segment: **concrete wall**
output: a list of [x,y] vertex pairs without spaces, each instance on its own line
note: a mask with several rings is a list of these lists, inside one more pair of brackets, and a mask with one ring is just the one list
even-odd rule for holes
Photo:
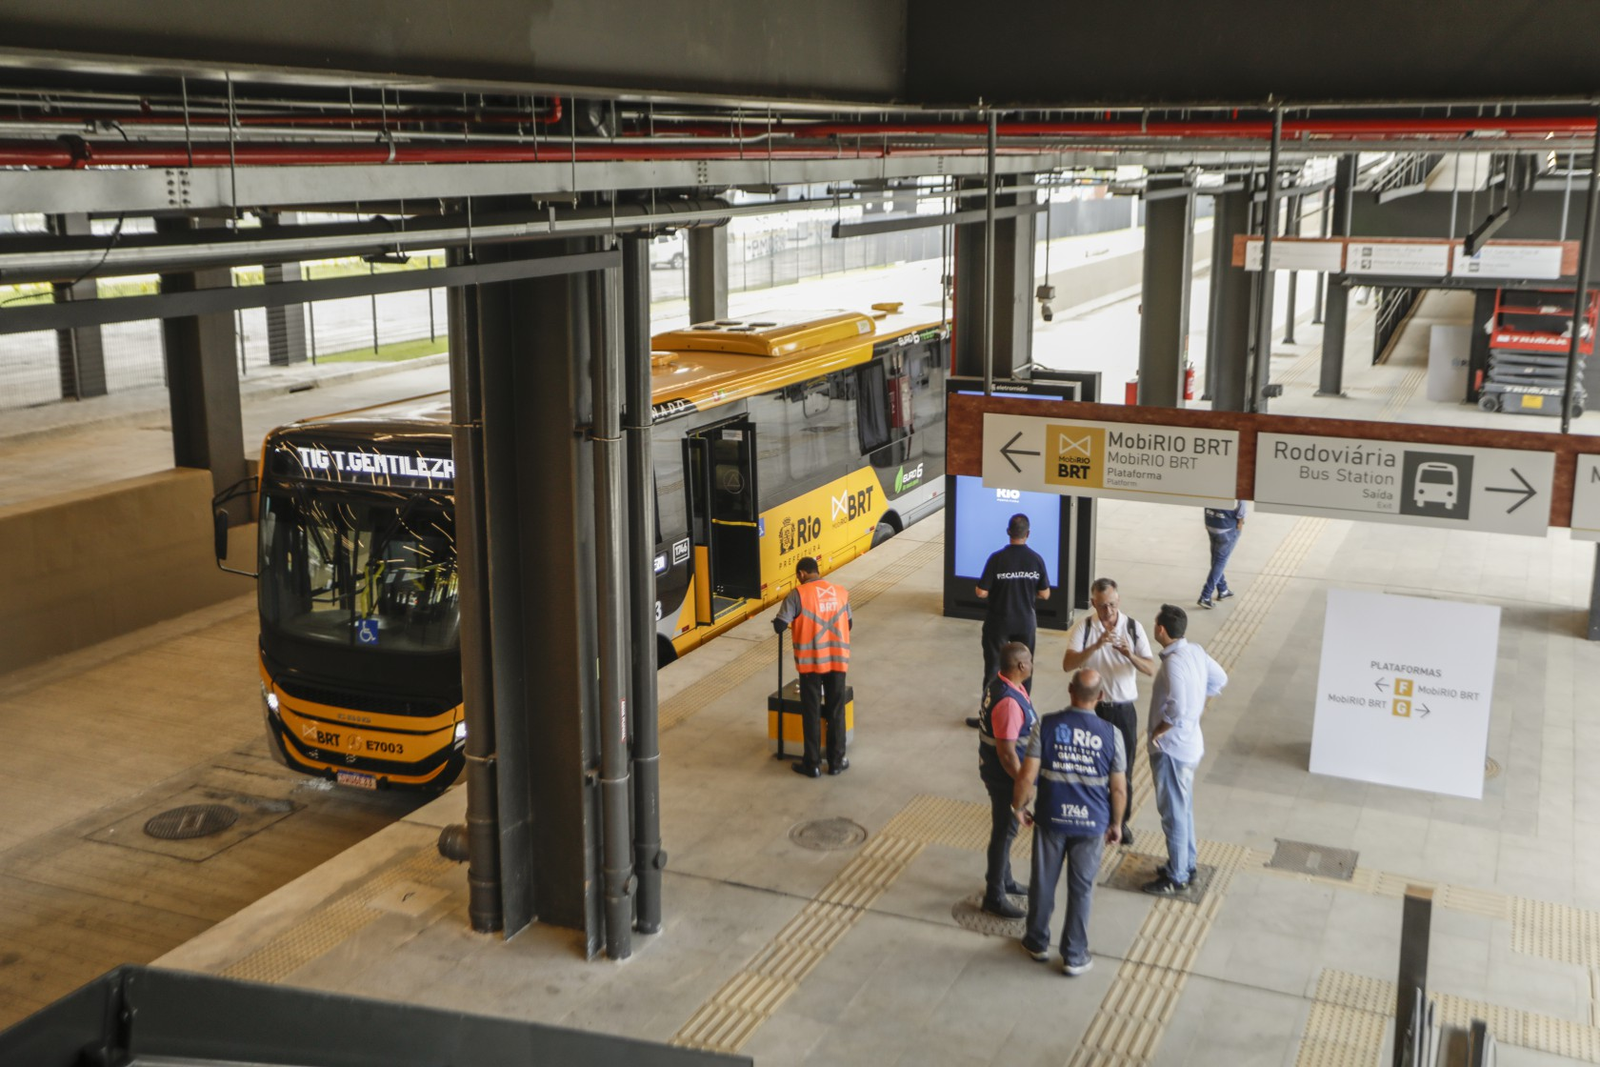
[[[0,509],[0,555],[7,572],[0,658],[0,673],[16,669],[254,590],[253,580],[220,572],[214,562],[210,513],[211,475],[205,470],[177,469],[115,482],[93,489]],[[230,563],[241,569],[253,569],[255,526],[235,528],[230,544]]]

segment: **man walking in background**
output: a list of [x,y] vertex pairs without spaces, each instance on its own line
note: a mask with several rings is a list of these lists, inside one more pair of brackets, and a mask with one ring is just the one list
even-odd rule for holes
[[1233,509],[1204,508],[1204,520],[1209,538],[1211,565],[1198,601],[1199,607],[1212,608],[1214,600],[1230,599],[1235,594],[1227,583],[1224,570],[1241,534],[1247,509],[1245,501],[1239,500]]
[[1187,616],[1181,607],[1165,604],[1155,620],[1155,635],[1162,648],[1159,667],[1153,684],[1147,729],[1155,796],[1169,855],[1157,878],[1141,887],[1144,892],[1167,897],[1186,891],[1197,870],[1197,846],[1194,833],[1193,794],[1195,772],[1204,752],[1200,722],[1207,700],[1220,694],[1228,680],[1226,672],[1198,645],[1186,641]]

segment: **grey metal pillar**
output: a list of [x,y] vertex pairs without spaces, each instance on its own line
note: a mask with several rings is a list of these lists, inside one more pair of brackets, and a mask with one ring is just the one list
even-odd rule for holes
[[[1285,310],[1285,327],[1283,344],[1296,344],[1294,329],[1297,310],[1297,271],[1289,270],[1287,281],[1287,306]],[[1287,209],[1286,232],[1285,237],[1299,237],[1300,227],[1303,198],[1297,195]]]
[[1418,1015],[1418,1006],[1426,1003],[1427,977],[1433,891],[1431,887],[1408,885],[1403,900],[1402,926],[1396,997],[1394,1040],[1391,1061],[1393,1067],[1425,1067],[1413,1061],[1409,1049],[1419,1029],[1427,1026],[1427,1019]]
[[[483,434],[483,394],[477,314],[477,289],[452,287],[447,294],[452,445],[455,468],[454,490],[457,575],[460,588],[460,645],[463,705],[467,732],[465,743],[466,768],[469,919],[475,932],[493,932],[503,929],[498,826],[498,786],[492,657]],[[451,249],[446,258],[451,266],[468,263],[464,249]]]
[[1252,410],[1265,413],[1268,409],[1273,328],[1272,315],[1275,292],[1275,280],[1272,268],[1272,245],[1278,229],[1279,165],[1282,130],[1282,110],[1281,106],[1274,109],[1274,120],[1264,187],[1265,196],[1262,213],[1262,269],[1258,277],[1256,338],[1252,379]]
[[1141,406],[1182,407],[1183,374],[1183,319],[1184,293],[1190,274],[1192,229],[1190,225],[1193,195],[1183,175],[1151,174],[1147,183],[1140,331],[1138,400]]
[[[592,289],[600,283],[594,275],[576,274],[479,285],[477,298],[485,471],[485,508],[498,784],[499,837],[504,925],[508,937],[535,919],[583,931],[587,954],[598,952],[603,936],[599,769],[598,616],[595,593],[594,446],[586,433],[594,416],[590,374],[598,335]],[[540,254],[593,251],[593,241],[540,242]],[[478,245],[479,259],[494,260],[527,253],[526,247]]]
[[629,623],[633,639],[632,672],[629,693],[634,789],[634,874],[636,878],[635,928],[643,934],[661,930],[661,885],[666,856],[660,845],[659,732],[657,681],[658,638],[656,629],[654,561],[658,537],[654,520],[650,335],[650,268],[648,260],[648,238],[624,238],[623,321],[625,404],[624,432],[627,446],[630,584],[632,607]]
[[[1328,275],[1324,312],[1320,379],[1317,396],[1342,396],[1342,378],[1348,311],[1349,288],[1345,274]],[[1332,193],[1331,237],[1349,237],[1351,213],[1357,158],[1353,153],[1339,157],[1336,166],[1335,183]]]
[[[283,366],[305,362],[307,358],[307,339],[304,306],[299,304],[265,308],[268,342],[269,364]],[[275,264],[263,266],[263,282],[269,285],[302,280],[300,264]]]
[[1234,237],[1249,233],[1251,210],[1251,193],[1246,188],[1215,195],[1207,354],[1207,381],[1214,411],[1243,411],[1247,409],[1249,393],[1249,354],[1251,291],[1251,277],[1243,268],[1231,265]]
[[[107,391],[102,334],[99,325],[57,330],[59,378],[62,398],[82,400],[105,395]],[[61,303],[97,299],[97,283],[92,277],[70,285],[58,283],[52,287],[54,302]],[[50,215],[49,221],[51,232],[64,236],[90,235],[92,231],[87,214]]]
[[[162,320],[162,335],[167,373],[175,466],[211,470],[214,490],[219,493],[245,479],[248,473],[244,451],[234,315],[228,312]],[[232,287],[231,271],[223,267],[189,273],[160,275],[160,287],[163,294]],[[233,523],[250,522],[250,499],[243,495],[228,505]],[[193,228],[186,219],[158,220],[158,231],[183,232]]]
[[728,230],[724,227],[687,229],[689,288],[690,323],[701,323],[728,317]]
[[[1009,379],[1032,358],[1035,215],[996,219],[995,228],[992,376],[997,379]],[[954,274],[954,374],[984,377],[984,351],[985,294],[983,289],[985,242],[983,223],[955,225]],[[999,178],[995,205],[1000,208],[1016,205],[1033,194],[1020,194],[1006,187],[1018,184],[1032,184],[1031,176],[1007,176]],[[984,205],[982,180],[976,180],[964,187],[959,207],[966,211]]]

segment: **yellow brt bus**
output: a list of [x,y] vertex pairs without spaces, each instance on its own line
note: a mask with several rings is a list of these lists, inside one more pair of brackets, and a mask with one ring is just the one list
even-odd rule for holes
[[[707,323],[655,336],[652,343],[653,458],[658,542],[654,561],[659,660],[664,664],[780,599],[792,587],[795,562],[814,555],[827,573],[942,505],[945,379],[949,363],[948,325],[899,325],[896,305],[878,305],[873,313],[780,313]],[[445,787],[461,772],[464,744],[448,395],[289,424],[268,434],[262,450],[259,511],[260,678],[267,728],[277,755],[291,768],[361,788]]]

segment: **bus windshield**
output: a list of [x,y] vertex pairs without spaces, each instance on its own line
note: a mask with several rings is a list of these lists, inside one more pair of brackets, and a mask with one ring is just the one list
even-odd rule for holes
[[458,645],[459,615],[453,508],[449,496],[391,493],[314,492],[299,485],[269,489],[261,507],[261,612],[264,624],[288,635],[373,652],[438,652],[454,650]]

